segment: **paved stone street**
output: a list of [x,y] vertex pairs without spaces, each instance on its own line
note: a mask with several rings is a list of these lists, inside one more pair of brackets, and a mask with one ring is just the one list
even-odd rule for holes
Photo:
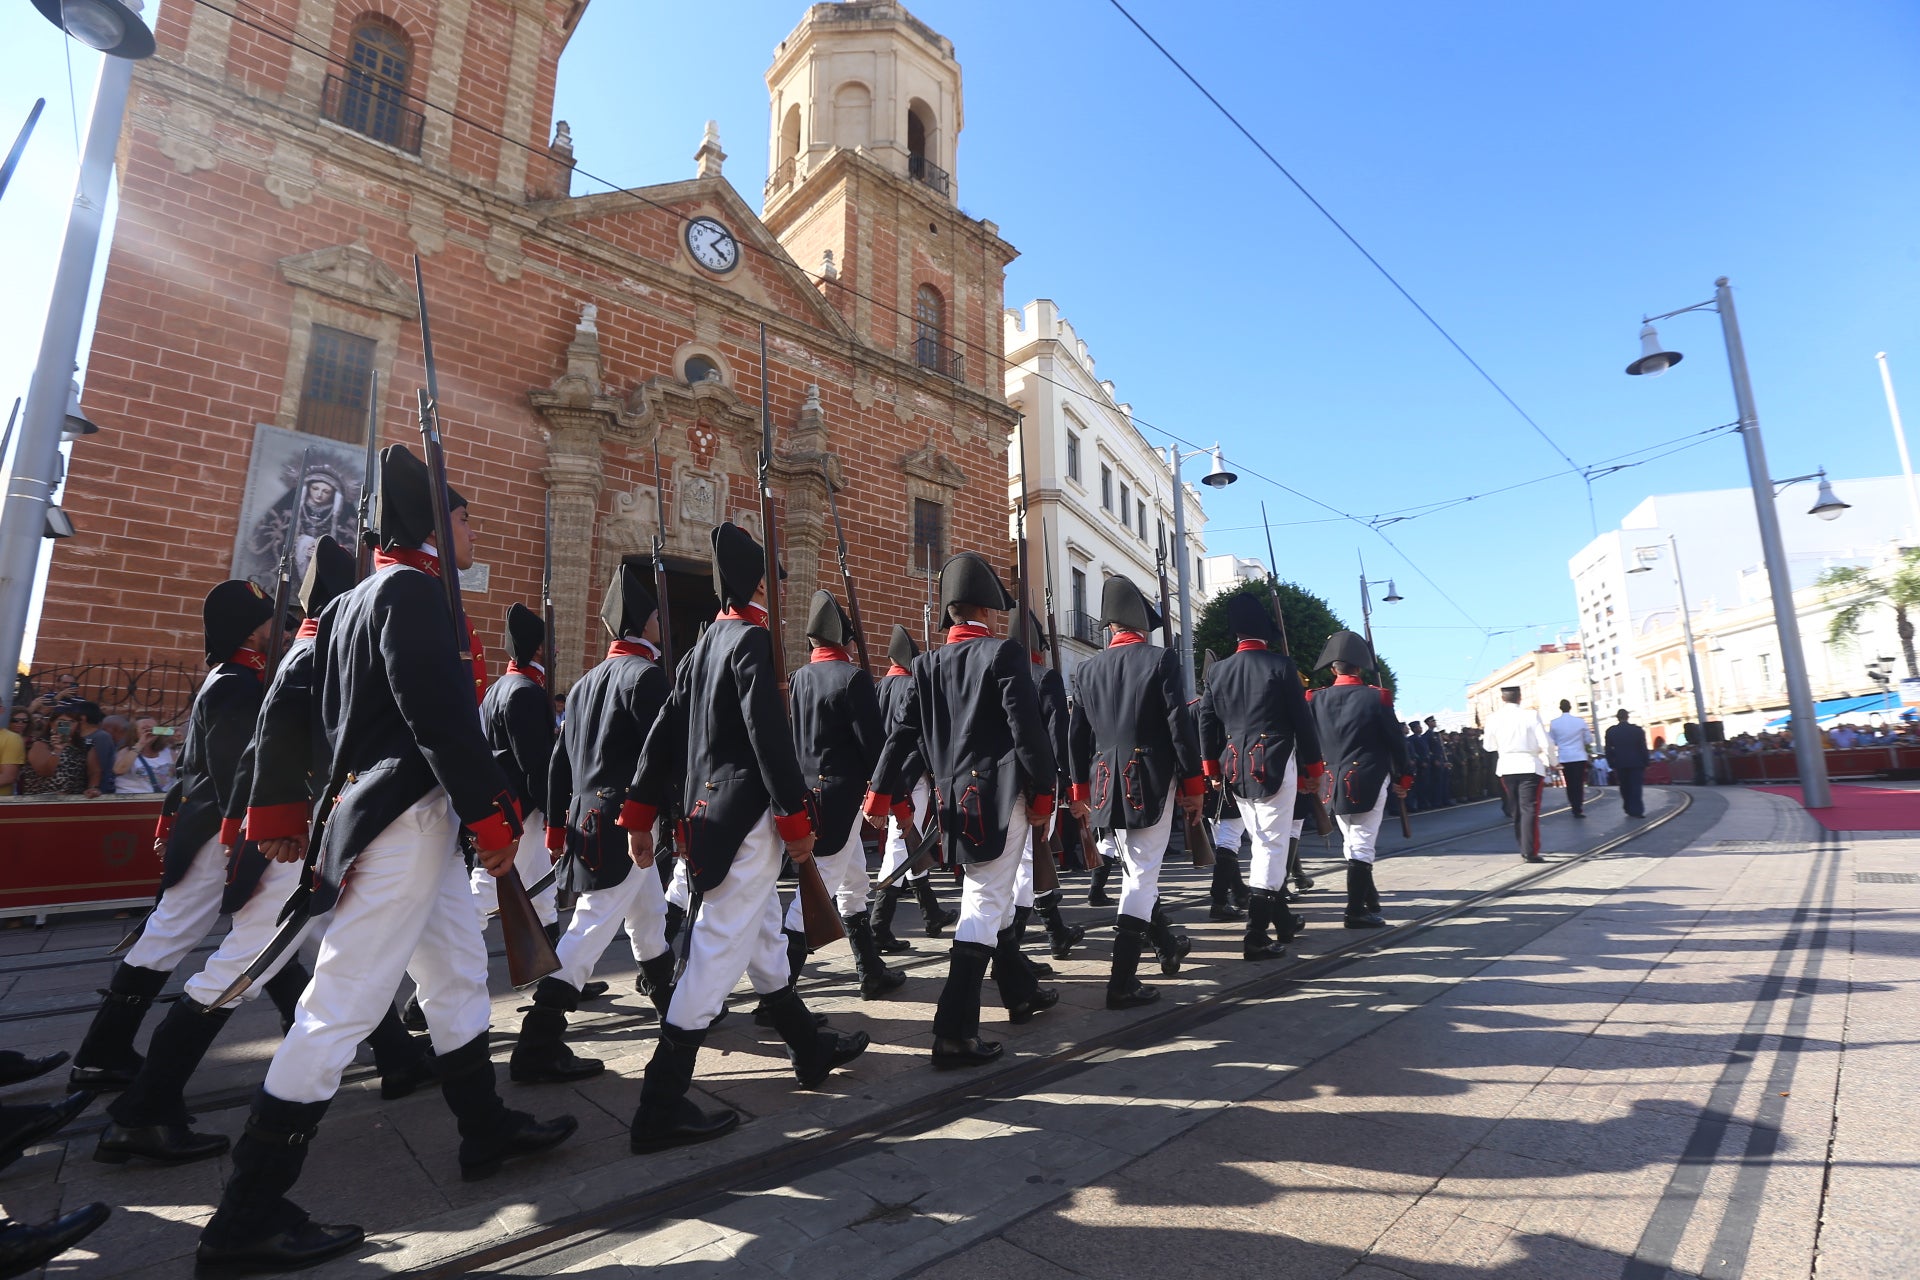
[[[618,947],[603,967],[615,997],[578,1021],[580,1050],[609,1059],[609,1073],[578,1088],[503,1086],[511,1106],[579,1116],[581,1135],[550,1158],[475,1185],[457,1180],[452,1122],[435,1096],[382,1104],[371,1081],[349,1085],[329,1115],[297,1198],[321,1219],[361,1221],[375,1237],[366,1252],[316,1274],[595,1274],[1015,1277],[1182,1275],[1410,1277],[1907,1276],[1919,1254],[1920,1128],[1905,1111],[1920,1025],[1912,968],[1920,942],[1920,887],[1909,881],[1920,836],[1825,834],[1788,800],[1756,791],[1650,791],[1650,832],[1542,876],[1513,857],[1495,805],[1416,817],[1415,846],[1384,861],[1378,874],[1389,921],[1442,913],[1427,927],[1372,941],[1339,929],[1336,864],[1302,906],[1312,923],[1287,977],[1237,959],[1237,926],[1205,923],[1199,874],[1183,868],[1170,889],[1195,952],[1158,1007],[1117,1015],[1100,1008],[1108,935],[1097,931],[1060,973],[1061,1008],[1019,1029],[989,1007],[986,1033],[1006,1036],[1012,1061],[991,1075],[934,1076],[923,1055],[945,947],[922,940],[900,997],[860,1002],[844,954],[828,954],[806,994],[839,1025],[870,1030],[876,1048],[817,1093],[795,1094],[776,1040],[737,1013],[709,1039],[698,1087],[748,1116],[728,1140],[664,1156],[631,1158],[624,1134],[653,1037]],[[178,1170],[100,1166],[89,1159],[97,1105],[71,1132],[0,1173],[0,1207],[29,1219],[96,1197],[117,1206],[114,1219],[50,1275],[188,1275],[194,1237],[228,1168],[224,1159]],[[104,954],[125,923],[0,932],[0,978],[13,1045],[30,1052],[73,1047],[107,964],[50,965]],[[242,1011],[195,1086],[203,1127],[236,1134],[272,1039],[272,1014],[259,1004]],[[1580,823],[1561,812],[1545,822],[1548,853],[1598,848],[1633,831],[1609,794]],[[500,997],[494,1021],[500,1072],[518,1001]],[[57,1082],[10,1090],[11,1101],[57,1097]]]

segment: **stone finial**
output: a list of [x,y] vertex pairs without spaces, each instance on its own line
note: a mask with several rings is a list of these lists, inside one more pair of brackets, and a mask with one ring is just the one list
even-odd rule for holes
[[572,150],[572,137],[569,123],[563,119],[556,122],[551,145],[556,149]]
[[822,260],[819,275],[822,282],[829,282],[837,280],[838,273],[832,248],[822,250]]
[[576,327],[576,336],[597,335],[597,304],[589,303],[583,305],[579,321]]
[[697,177],[721,177],[726,156],[721,146],[717,121],[709,120],[706,124],[702,142],[695,156],[697,163]]
[[817,384],[809,384],[806,388],[805,398],[802,412],[818,414],[821,410],[821,402],[820,389]]

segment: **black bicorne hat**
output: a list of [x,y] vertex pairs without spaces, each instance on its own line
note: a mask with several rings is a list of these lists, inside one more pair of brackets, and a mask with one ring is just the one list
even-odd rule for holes
[[1363,637],[1349,630],[1340,630],[1330,636],[1315,665],[1315,669],[1325,668],[1337,660],[1362,669],[1370,668],[1373,662],[1369,647]]
[[904,668],[910,668],[919,651],[910,633],[904,625],[896,624],[892,630],[887,651],[889,660],[894,665]]
[[713,582],[722,607],[751,604],[765,574],[766,558],[764,549],[749,533],[730,522],[721,522],[711,533]]
[[631,554],[623,556],[603,594],[600,617],[611,638],[617,640],[626,635],[638,637],[642,634],[648,620],[657,611],[657,602],[646,584],[646,573],[651,564],[650,557]]
[[353,589],[358,579],[358,559],[330,536],[322,536],[317,540],[300,587],[298,596],[301,607],[308,618],[315,617],[334,599]]
[[943,615],[951,605],[960,604],[1002,611],[1016,608],[1016,602],[1002,584],[996,572],[985,558],[974,552],[962,552],[949,559],[942,567],[940,575],[940,604]]
[[850,618],[830,591],[823,589],[815,592],[811,598],[805,631],[808,637],[826,645],[839,646],[846,644],[853,634]]
[[546,639],[546,627],[541,614],[519,602],[513,602],[508,608],[506,616],[506,649],[512,661],[522,665],[532,663]]
[[1101,621],[1103,625],[1113,625],[1143,634],[1151,631],[1158,623],[1158,614],[1136,584],[1126,576],[1116,574],[1107,578],[1102,586],[1101,609]]
[[[376,509],[372,519],[382,548],[403,547],[417,548],[434,538],[434,516],[428,467],[404,445],[394,444],[381,451]],[[449,485],[447,491],[449,511],[469,505],[467,500]],[[451,549],[439,548],[443,555]]]
[[1246,592],[1239,592],[1229,598],[1227,608],[1227,626],[1235,635],[1256,638],[1272,643],[1279,639],[1279,632],[1268,606],[1261,598]]
[[254,630],[273,616],[273,601],[258,585],[242,578],[220,582],[206,596],[203,607],[206,664],[210,667],[229,660]]

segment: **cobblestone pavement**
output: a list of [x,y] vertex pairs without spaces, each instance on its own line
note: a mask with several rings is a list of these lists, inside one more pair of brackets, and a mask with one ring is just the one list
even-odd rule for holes
[[[1920,1006],[1912,991],[1920,886],[1856,880],[1856,873],[1906,873],[1920,844],[1906,837],[1824,836],[1789,802],[1762,793],[1654,791],[1659,829],[1506,894],[1482,895],[1528,877],[1487,805],[1416,817],[1417,847],[1383,862],[1379,877],[1390,920],[1455,909],[1443,922],[1283,981],[1237,959],[1237,927],[1178,912],[1196,947],[1159,1008],[1114,1015],[1101,1008],[1105,934],[1060,966],[1061,1008],[1021,1029],[989,1009],[988,1035],[1005,1035],[1013,1065],[966,1082],[933,1075],[923,1057],[945,946],[920,940],[909,985],[892,1000],[860,1002],[844,955],[827,955],[806,994],[840,1026],[868,1029],[876,1047],[817,1094],[794,1093],[777,1041],[736,1014],[711,1037],[697,1086],[749,1118],[728,1140],[654,1158],[627,1155],[624,1132],[653,1035],[620,953],[603,966],[616,998],[578,1021],[577,1047],[610,1061],[607,1075],[578,1087],[503,1087],[511,1106],[579,1116],[581,1135],[551,1158],[473,1186],[457,1180],[452,1122],[434,1096],[382,1104],[370,1082],[350,1085],[330,1113],[297,1197],[322,1220],[363,1222],[375,1236],[367,1252],[315,1274],[487,1270],[499,1275],[596,1274],[1014,1277],[1163,1275],[1495,1277],[1913,1275],[1919,1127],[1907,1112]],[[96,1197],[117,1206],[114,1220],[49,1274],[182,1276],[227,1162],[164,1170],[94,1165],[84,1119],[65,1142],[41,1147],[0,1175],[0,1208],[33,1219]],[[125,925],[0,932],[0,992],[15,1047],[38,1052],[76,1042],[90,996],[107,965],[43,968],[64,956],[99,956]],[[197,1084],[204,1128],[235,1134],[273,1038],[270,1010],[243,1010]],[[1631,829],[1609,799],[1584,820],[1548,818],[1547,850],[1588,849]],[[1306,900],[1312,926],[1295,953],[1308,959],[1344,943],[1333,873]],[[1172,1003],[1185,1011],[1164,1034],[1091,1052],[1075,1050],[1164,1015]],[[493,1025],[502,1040],[518,1025],[514,998],[499,998]],[[9,1090],[10,1101],[58,1095],[51,1082]],[[1201,882],[1187,871],[1171,890],[1192,900]]]

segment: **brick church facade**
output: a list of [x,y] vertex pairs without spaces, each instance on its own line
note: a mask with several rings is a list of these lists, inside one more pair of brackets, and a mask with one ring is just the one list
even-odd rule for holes
[[239,21],[205,5],[162,5],[158,56],[138,68],[121,150],[119,209],[83,401],[103,431],[75,448],[64,502],[81,531],[54,552],[37,651],[43,662],[198,662],[200,596],[225,576],[266,577],[289,539],[302,559],[314,536],[352,530],[372,374],[381,441],[419,445],[413,400],[424,376],[410,258],[420,254],[427,278],[451,479],[472,501],[482,563],[467,604],[495,664],[506,605],[539,600],[545,510],[553,511],[557,682],[564,689],[604,647],[596,605],[612,566],[663,531],[683,636],[712,604],[706,569],[707,532],[723,517],[758,530],[762,325],[786,588],[786,663],[805,661],[800,625],[812,590],[839,587],[827,487],[835,486],[870,637],[878,650],[895,621],[921,632],[925,561],[967,547],[1006,559],[1006,450],[1012,426],[999,354],[1004,269],[1015,253],[992,225],[959,212],[951,172],[961,117],[960,70],[950,43],[892,2],[814,4],[778,48],[769,72],[772,175],[757,213],[723,177],[724,155],[710,129],[688,181],[572,197],[569,131],[551,120],[557,65],[587,0],[256,0]]

